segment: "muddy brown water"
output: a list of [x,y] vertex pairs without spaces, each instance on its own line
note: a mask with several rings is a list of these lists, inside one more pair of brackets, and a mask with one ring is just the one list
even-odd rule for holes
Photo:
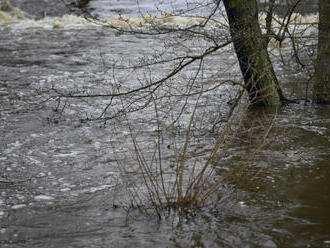
[[[42,21],[39,25],[20,22],[1,27],[0,51],[0,247],[258,247],[330,247],[330,108],[303,102],[283,107],[276,116],[274,130],[270,136],[271,143],[260,150],[249,165],[260,172],[253,182],[245,185],[243,177],[239,188],[215,210],[204,209],[193,218],[179,218],[174,214],[160,221],[156,218],[143,216],[135,209],[127,209],[127,197],[120,183],[120,170],[116,161],[119,153],[131,164],[133,159],[126,157],[131,140],[121,118],[110,120],[87,121],[87,119],[100,113],[107,101],[58,101],[53,91],[45,91],[52,85],[62,89],[71,89],[82,85],[88,89],[102,89],[106,83],[113,88],[113,82],[109,78],[112,74],[105,73],[103,58],[114,61],[127,56],[137,57],[141,54],[153,54],[153,48],[162,45],[161,39],[120,34],[103,28],[60,23],[64,28],[54,29],[52,24]],[[234,143],[223,151],[222,159],[216,163],[220,171],[244,162],[249,153],[251,141],[246,139],[246,134],[242,133]],[[156,137],[154,117],[147,112],[134,113],[131,120],[138,128],[144,148],[153,146]],[[205,115],[209,120],[216,111],[228,111],[227,104],[219,105],[213,103],[223,101],[218,91],[204,98],[203,106],[208,108]],[[305,91],[298,92],[294,80],[304,75],[287,74],[281,70],[286,95],[301,96]],[[214,142],[214,134],[206,132],[201,136],[193,140],[202,150]],[[165,142],[175,136],[179,143],[184,138],[183,133],[167,129],[164,133],[164,149],[170,153],[170,146]],[[223,55],[226,63],[235,63],[235,57],[227,50]],[[257,114],[253,112],[247,123],[252,122]],[[269,113],[262,118],[273,118],[274,114]],[[238,69],[234,67],[229,73],[236,74]],[[124,77],[125,72],[119,72],[118,77]],[[94,1],[97,6],[105,1]],[[131,84],[130,77],[126,77],[127,83]],[[219,60],[218,54],[214,59]]]

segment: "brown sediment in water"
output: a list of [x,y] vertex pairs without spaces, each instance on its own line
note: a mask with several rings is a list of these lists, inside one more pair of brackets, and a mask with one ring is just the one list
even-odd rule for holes
[[4,20],[11,21],[16,19],[19,20],[26,19],[28,18],[33,19],[33,16],[30,15],[19,9],[12,6],[9,1],[2,1],[4,2],[0,2],[0,20]]

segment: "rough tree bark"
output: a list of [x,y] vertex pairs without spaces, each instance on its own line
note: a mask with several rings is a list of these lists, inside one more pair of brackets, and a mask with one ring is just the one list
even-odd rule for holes
[[329,0],[319,0],[319,26],[318,49],[318,54],[315,72],[314,81],[314,86],[313,99],[315,103],[324,104],[330,104],[330,4]]
[[281,105],[284,99],[275,74],[266,46],[265,40],[262,34],[258,19],[258,10],[256,0],[223,0],[229,22],[231,35],[234,41],[234,45],[241,71],[243,75],[246,89],[248,91],[249,97],[253,105],[272,106],[277,106]]

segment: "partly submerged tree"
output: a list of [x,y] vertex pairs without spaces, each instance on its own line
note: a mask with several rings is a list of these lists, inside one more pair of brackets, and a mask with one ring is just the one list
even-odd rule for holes
[[[290,60],[287,50],[294,51],[293,58],[300,62],[296,47],[297,41],[305,35],[301,32],[297,38],[295,31],[301,27],[291,26],[295,7],[303,0],[296,0],[288,9],[286,14],[280,18],[274,14],[275,0],[271,0],[264,2],[268,6],[265,22],[260,25],[259,18],[263,18],[264,13],[259,13],[257,0],[211,0],[193,2],[190,9],[187,1],[187,10],[181,10],[171,13],[161,12],[161,17],[151,15],[147,13],[141,13],[141,18],[132,18],[123,16],[107,18],[103,20],[93,19],[94,22],[117,31],[116,37],[123,35],[136,35],[140,37],[152,37],[153,42],[160,41],[151,54],[142,54],[137,58],[131,58],[127,56],[128,64],[119,60],[103,60],[105,71],[113,73],[110,87],[106,84],[101,90],[64,92],[57,90],[61,97],[84,98],[102,98],[109,102],[100,114],[98,118],[110,119],[122,114],[143,109],[151,105],[153,100],[179,98],[174,102],[182,104],[182,109],[174,119],[177,120],[185,108],[189,108],[188,98],[192,98],[200,93],[207,94],[212,91],[216,94],[225,97],[212,102],[229,103],[234,109],[243,93],[247,92],[252,105],[271,106],[280,106],[285,100],[277,79],[269,54],[267,47],[270,41],[280,50],[284,45],[284,57],[279,50],[280,57]],[[231,95],[224,96],[223,90],[216,91],[224,85],[226,89],[231,89]],[[233,44],[238,60],[232,59],[232,48],[229,44]],[[237,77],[240,68],[243,77]],[[200,16],[194,14],[197,8]],[[128,85],[126,77],[131,77]],[[91,13],[85,14],[91,19]],[[175,84],[180,81],[180,88]],[[221,123],[219,119],[213,123]],[[287,49],[292,43],[292,49]],[[238,62],[239,67],[233,67]],[[105,82],[110,81],[108,76]],[[288,66],[283,62],[284,67]],[[123,77],[119,76],[123,72]]]
[[279,106],[284,99],[275,74],[267,49],[264,36],[262,34],[258,19],[258,10],[256,0],[223,0],[227,14],[230,27],[230,31],[239,63],[241,71],[243,75],[246,89],[248,92],[252,105],[273,106]]
[[329,0],[319,0],[319,27],[318,50],[318,55],[316,67],[315,72],[314,86],[313,99],[315,103],[324,104],[330,104],[330,4]]
[[[165,14],[160,18],[147,14],[138,19],[123,17],[109,18],[110,22],[98,22],[117,31],[113,38],[134,34],[148,47],[149,36],[154,44],[151,54],[140,54],[140,57],[134,57],[134,63],[125,64],[118,59],[111,62],[103,60],[103,67],[114,74],[96,90],[90,91],[84,90],[71,92],[67,94],[57,91],[62,96],[80,98],[101,98],[106,100],[102,102],[103,111],[97,117],[107,120],[119,117],[120,125],[126,125],[132,140],[135,157],[142,174],[151,201],[158,215],[167,206],[197,209],[227,180],[226,176],[219,179],[218,174],[213,164],[218,158],[218,152],[228,140],[228,137],[235,137],[241,124],[241,114],[232,116],[233,110],[246,90],[253,105],[280,106],[284,100],[266,47],[272,35],[281,43],[289,31],[290,16],[293,11],[289,10],[289,16],[280,24],[279,32],[272,31],[272,10],[266,17],[266,32],[262,33],[258,19],[259,15],[256,0],[218,0],[209,2],[207,16],[184,18],[188,11],[180,16]],[[153,141],[140,145],[137,137],[139,122],[131,121],[129,114],[140,110],[143,121],[150,118],[155,131],[151,137]],[[203,133],[209,128],[211,123],[212,131],[218,130],[214,146],[209,151],[200,153],[198,149],[191,145],[195,137],[198,144]],[[228,101],[232,107],[229,111],[220,104],[225,106],[229,97],[220,98],[228,87],[236,101]],[[172,161],[165,161],[168,149],[164,149],[164,145],[172,149],[174,156]],[[140,205],[139,185],[132,194],[135,202]],[[257,145],[258,149],[263,144],[272,127],[272,122],[261,139],[262,143]],[[166,178],[174,173],[166,173],[172,166],[175,170],[173,184]],[[183,126],[185,131],[184,141],[178,140],[176,134],[182,132]],[[228,19],[223,18],[220,2],[224,4]],[[233,66],[237,61],[233,55],[232,42],[238,59],[239,68]],[[146,159],[143,151],[152,151],[152,159]],[[118,168],[125,168],[127,161],[126,157],[117,160],[126,163]],[[240,69],[244,78],[233,75],[239,73]],[[226,117],[219,115],[223,109]],[[123,47],[129,51],[129,43]],[[133,84],[136,77],[139,84]],[[259,132],[252,135],[261,137]],[[145,136],[145,126],[143,122],[143,131]],[[166,137],[167,129],[171,134]],[[204,1],[199,1],[200,7]],[[155,144],[153,149],[149,144]],[[200,160],[198,154],[204,157]],[[212,175],[216,180],[210,180]],[[120,156],[127,156],[120,152]],[[180,25],[171,20],[176,20]]]

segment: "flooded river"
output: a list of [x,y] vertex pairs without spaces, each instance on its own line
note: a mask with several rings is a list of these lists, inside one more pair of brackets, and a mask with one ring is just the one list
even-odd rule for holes
[[[162,36],[128,34],[100,26],[73,15],[64,15],[70,12],[61,1],[43,6],[48,1],[41,1],[39,8],[28,1],[15,0],[11,3],[25,12],[11,9],[0,12],[0,231],[0,247],[211,247],[330,247],[330,106],[317,106],[305,101],[283,107],[278,113],[260,114],[262,120],[269,121],[275,117],[274,126],[267,144],[253,158],[249,158],[254,140],[262,126],[255,122],[258,112],[250,112],[243,122],[244,130],[235,133],[235,138],[220,151],[219,160],[213,163],[220,173],[238,165],[249,165],[250,171],[236,180],[237,189],[233,191],[230,184],[224,186],[224,198],[216,209],[203,208],[194,218],[179,218],[174,214],[160,221],[154,216],[148,217],[138,212],[138,207],[132,207],[122,180],[123,165],[136,166],[129,125],[133,125],[145,154],[153,153],[158,129],[162,127],[164,164],[171,164],[174,139],[179,147],[184,143],[184,132],[196,98],[180,98],[179,103],[168,102],[166,97],[159,102],[159,117],[156,121],[154,105],[133,112],[140,104],[125,105],[126,97],[121,101],[115,100],[107,112],[102,112],[111,99],[105,98],[62,98],[58,91],[69,93],[108,93],[118,89],[133,89],[143,80],[157,80],[170,71],[168,65],[154,65],[152,77],[145,71],[138,71],[129,66],[137,62],[144,63],[146,57],[167,49]],[[212,126],[224,118],[230,107],[227,103],[235,94],[232,87],[222,85],[202,96],[197,121],[202,124],[195,128],[192,142],[201,155],[214,144],[217,134]],[[136,17],[143,13],[156,13],[157,7],[150,0],[140,1],[140,7],[129,1],[110,1],[94,0],[85,8],[103,18],[119,14]],[[233,48],[228,47],[205,60],[204,75],[215,80],[213,74],[225,80],[240,77]],[[274,59],[279,78],[288,97],[301,98],[305,96],[306,71],[285,70]],[[174,94],[181,91],[180,80],[188,79],[200,67],[192,66],[163,91]],[[187,40],[184,48],[193,53],[207,46],[208,42]],[[178,11],[186,7],[186,1],[176,1],[172,4],[161,3],[157,6],[165,10],[175,7]],[[171,55],[180,55],[180,50],[165,50]],[[178,114],[180,120],[175,123],[169,113]],[[121,106],[132,112],[127,115],[120,113]],[[132,182],[140,175],[132,171],[130,175]],[[171,110],[172,104],[183,108],[178,110]],[[169,42],[175,47],[175,35]],[[169,175],[174,170],[169,166],[166,170]],[[254,178],[251,182],[245,183],[246,178]],[[206,85],[212,85],[215,81],[206,81]],[[217,68],[226,68],[219,72]]]

